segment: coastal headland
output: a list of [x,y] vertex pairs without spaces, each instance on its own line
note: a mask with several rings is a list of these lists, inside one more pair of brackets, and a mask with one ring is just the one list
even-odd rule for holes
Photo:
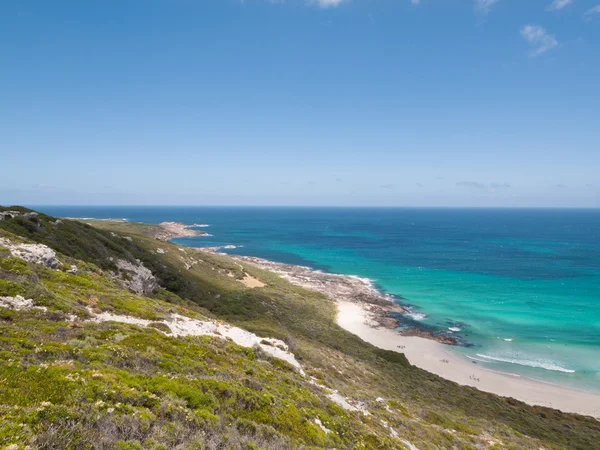
[[193,224],[189,225],[178,222],[168,221],[157,224],[151,224],[132,222],[122,219],[98,219],[81,218],[72,220],[78,220],[98,228],[110,230],[114,232],[134,233],[157,239],[163,241],[168,241],[179,238],[209,236],[209,233],[195,229],[208,226],[201,224]]

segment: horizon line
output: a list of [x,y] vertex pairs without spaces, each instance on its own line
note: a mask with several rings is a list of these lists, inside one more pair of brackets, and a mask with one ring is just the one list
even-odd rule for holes
[[20,206],[29,208],[46,207],[87,207],[92,208],[96,207],[100,208],[104,207],[123,208],[230,208],[306,208],[323,209],[327,208],[346,209],[366,209],[370,208],[383,209],[570,209],[591,210],[600,209],[600,206],[500,206],[486,205],[480,206],[474,205],[470,206],[452,205],[415,205],[411,206],[405,205],[302,205],[207,205],[179,204],[172,205],[158,204],[149,205],[139,204],[118,205],[112,204],[43,204],[26,204],[20,205],[14,204],[3,207]]

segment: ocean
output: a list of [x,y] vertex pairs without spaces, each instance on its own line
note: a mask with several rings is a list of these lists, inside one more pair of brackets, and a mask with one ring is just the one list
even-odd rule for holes
[[394,295],[400,303],[411,306],[411,314],[403,318],[403,325],[417,324],[451,332],[465,345],[452,349],[488,368],[580,389],[600,391],[600,210],[554,209],[441,209],[397,208],[132,207],[59,207],[41,206],[34,209],[59,217],[120,218],[150,223],[169,221],[206,224],[210,236],[178,239],[179,244],[196,247],[221,247],[223,252],[260,257],[279,262],[308,266],[319,270],[368,278],[383,292]]

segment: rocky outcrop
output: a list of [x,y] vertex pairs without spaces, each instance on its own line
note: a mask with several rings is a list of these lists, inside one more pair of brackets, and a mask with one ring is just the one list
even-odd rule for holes
[[48,246],[41,244],[32,244],[16,243],[4,238],[0,238],[0,245],[8,249],[13,257],[17,257],[26,261],[42,265],[52,269],[58,269],[62,264],[57,258],[55,252]]
[[209,233],[194,230],[191,228],[206,226],[200,224],[184,225],[186,224],[175,222],[163,222],[158,225],[159,229],[154,233],[154,237],[159,240],[168,241],[177,238],[186,237],[207,236]]
[[35,212],[31,212],[23,213],[19,211],[10,210],[8,211],[4,211],[0,212],[0,220],[7,220],[15,218],[21,216],[25,218],[26,219],[37,221],[37,219],[39,215],[39,213]]
[[137,259],[135,264],[122,259],[114,261],[120,272],[120,278],[127,287],[127,288],[139,295],[147,295],[153,292],[158,287],[158,283],[156,279],[148,268],[144,267],[142,263]]
[[380,312],[384,314],[391,312],[403,313],[405,308],[394,302],[392,298],[379,292],[368,279],[351,276],[325,273],[306,267],[280,263],[270,261],[259,258],[246,256],[237,256],[236,259],[275,273],[293,284],[321,293],[335,300],[351,301],[355,303],[366,304],[379,307]]
[[0,212],[0,220],[7,220],[12,219],[21,215],[22,214],[18,211],[12,211],[8,210],[10,211],[4,211]]
[[44,311],[48,309],[45,307],[35,306],[32,299],[27,299],[22,296],[18,295],[13,297],[0,296],[0,307],[16,310],[37,309]]

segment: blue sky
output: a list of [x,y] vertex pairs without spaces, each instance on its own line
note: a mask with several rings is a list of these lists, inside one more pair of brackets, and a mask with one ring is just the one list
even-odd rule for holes
[[0,204],[369,205],[398,206],[600,206],[600,0],[244,0],[2,0],[0,8]]

